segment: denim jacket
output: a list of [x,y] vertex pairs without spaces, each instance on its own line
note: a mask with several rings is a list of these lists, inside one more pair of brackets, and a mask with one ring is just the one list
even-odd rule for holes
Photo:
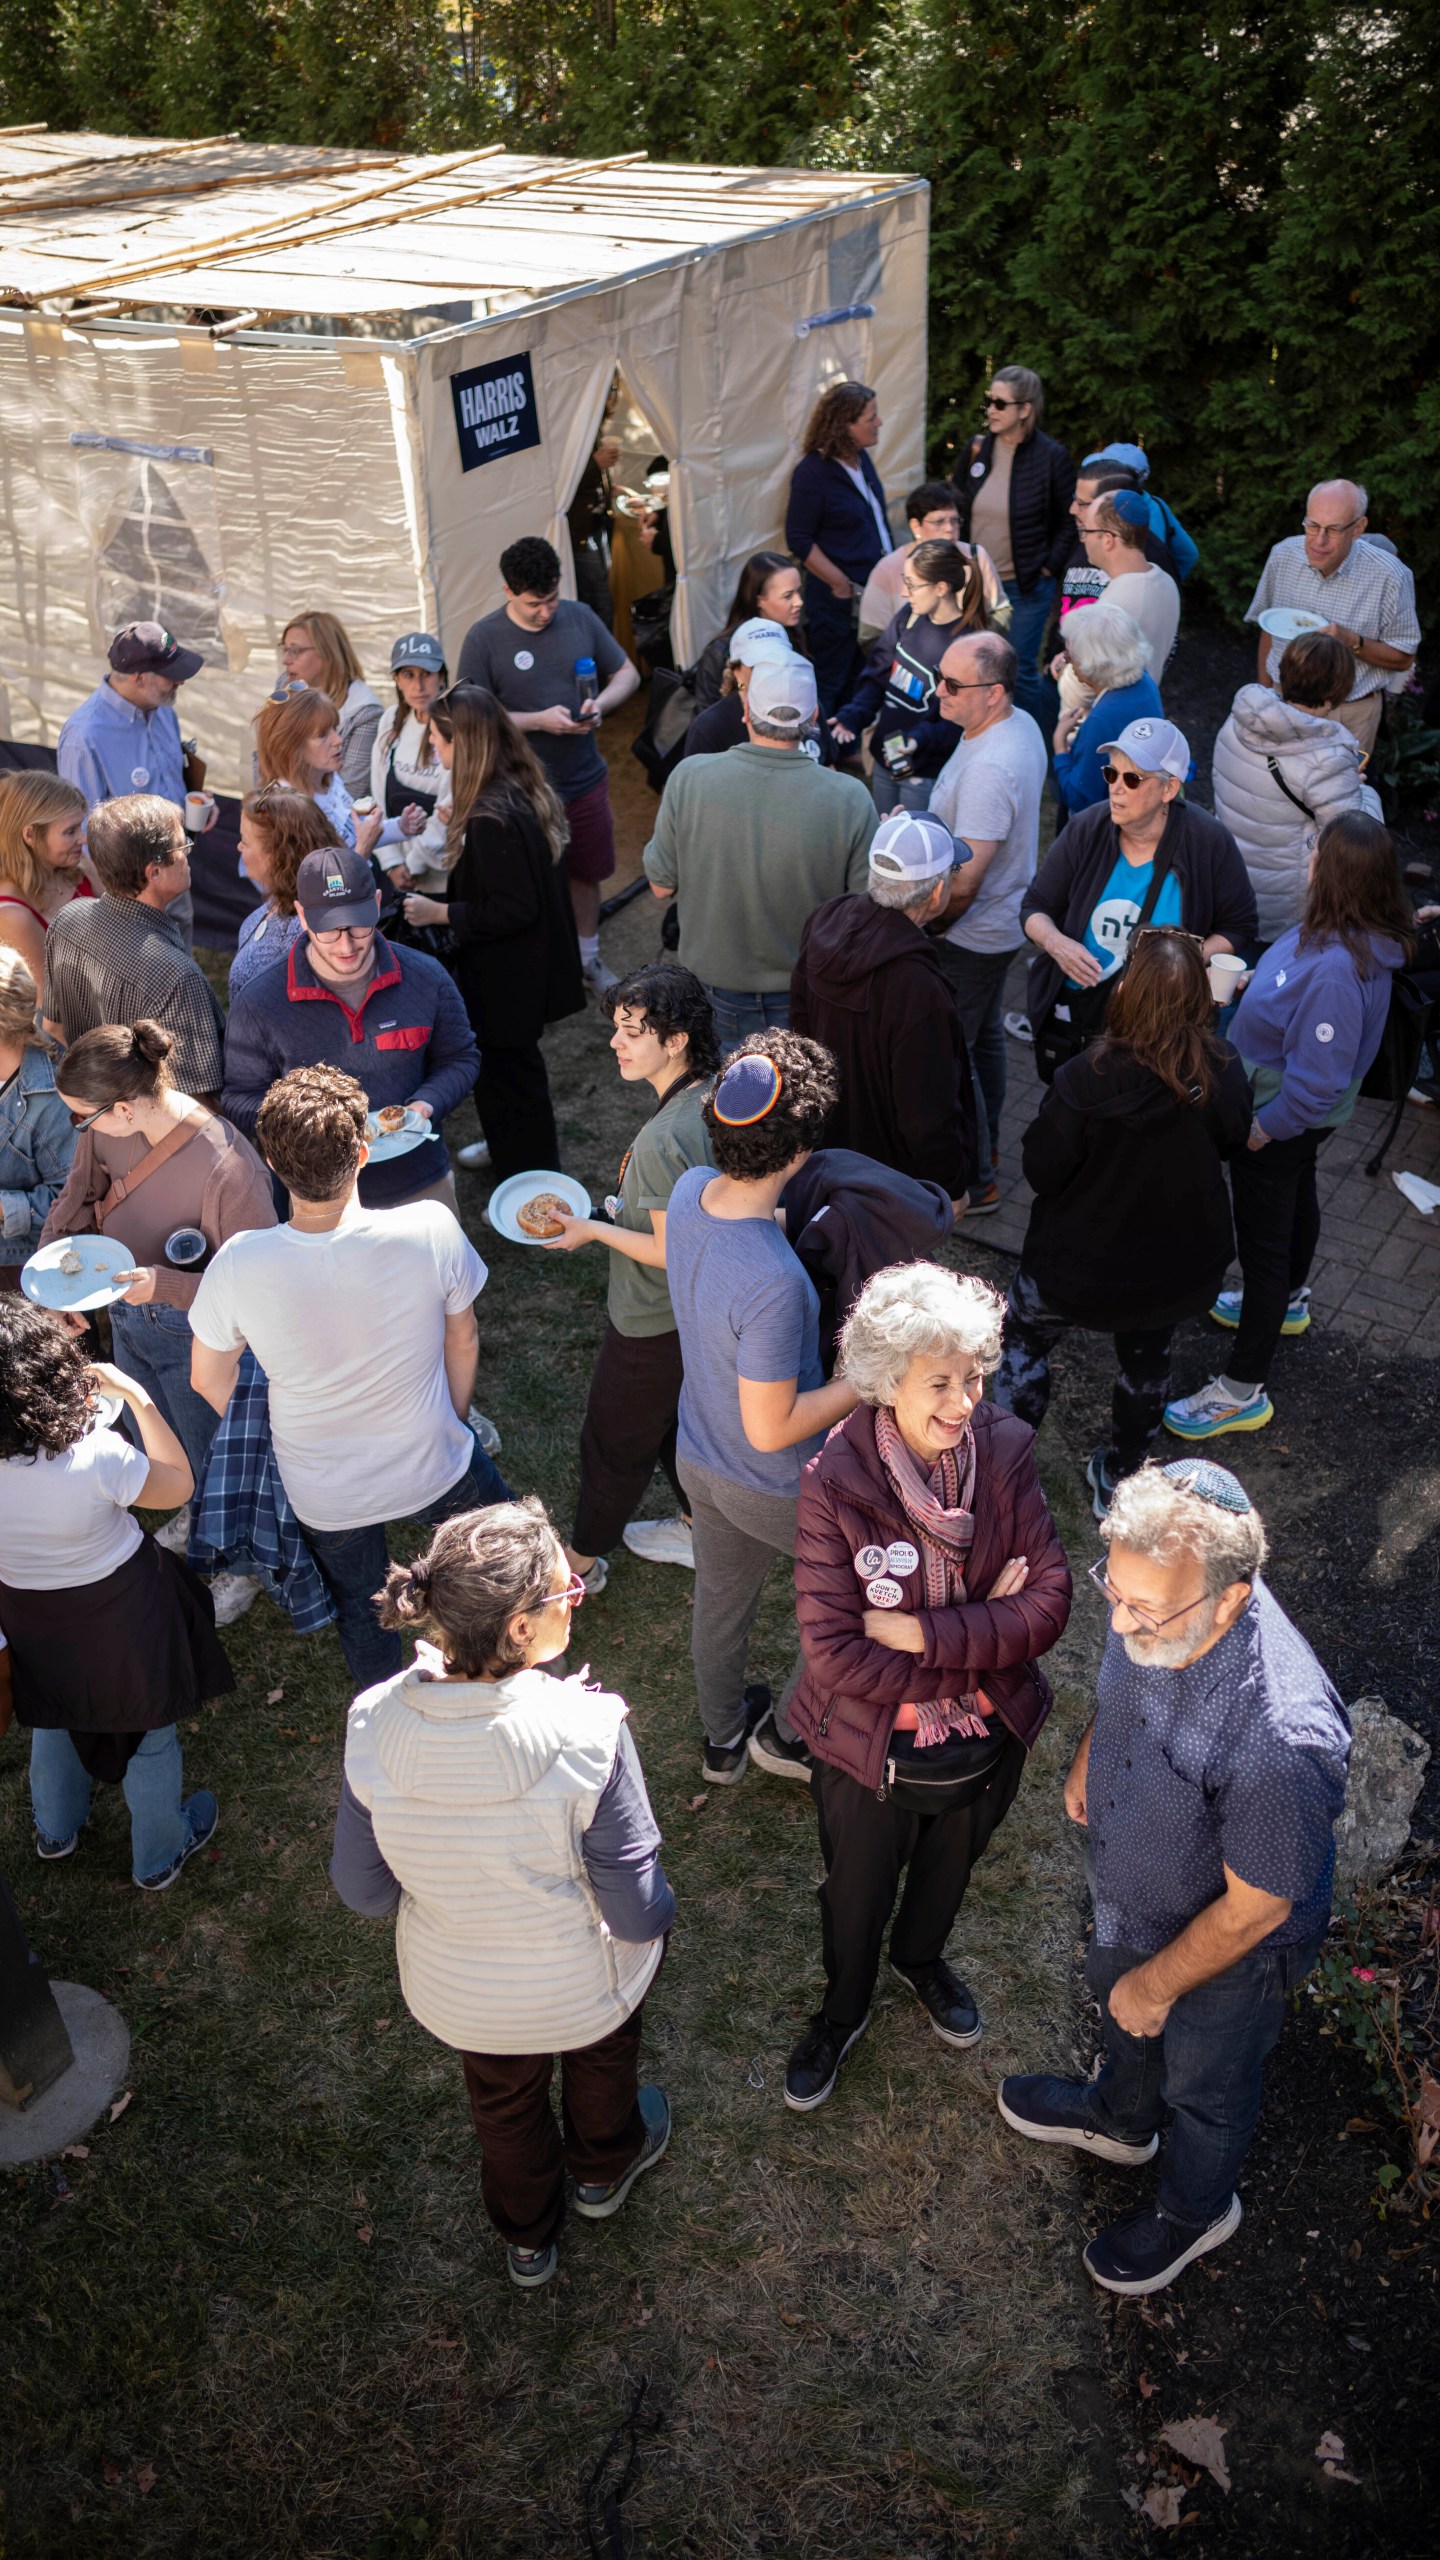
[[57,1092],[51,1061],[39,1046],[27,1046],[15,1079],[0,1097],[0,1264],[8,1266],[23,1263],[38,1246],[44,1221],[65,1182],[77,1137]]

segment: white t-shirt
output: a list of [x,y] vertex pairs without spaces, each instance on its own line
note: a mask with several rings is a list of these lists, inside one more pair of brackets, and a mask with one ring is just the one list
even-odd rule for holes
[[1142,573],[1125,573],[1113,579],[1103,591],[1103,604],[1126,611],[1140,627],[1149,648],[1149,672],[1159,685],[1175,644],[1180,620],[1180,592],[1175,580],[1155,563],[1148,563]]
[[453,1485],[472,1461],[474,1443],[451,1403],[443,1361],[445,1319],[468,1309],[485,1284],[487,1268],[447,1207],[431,1200],[374,1211],[353,1203],[334,1230],[312,1235],[287,1224],[238,1234],[226,1241],[203,1276],[189,1315],[192,1330],[209,1348],[226,1353],[249,1345],[268,1380],[272,1438],[282,1480],[300,1522],[329,1531],[410,1517]]
[[1009,715],[972,740],[962,739],[935,784],[929,806],[955,837],[998,844],[973,902],[948,929],[946,938],[960,947],[980,953],[1011,951],[1021,947],[1020,905],[1037,865],[1039,816],[1047,769],[1046,743],[1038,724],[1026,711],[1013,707]]
[[92,1429],[60,1455],[8,1459],[0,1464],[0,1580],[19,1588],[55,1590],[97,1583],[118,1569],[141,1545],[143,1532],[127,1506],[139,1501],[150,1471],[151,1459],[113,1428]]

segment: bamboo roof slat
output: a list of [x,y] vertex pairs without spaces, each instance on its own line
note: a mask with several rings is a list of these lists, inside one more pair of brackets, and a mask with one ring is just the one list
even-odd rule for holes
[[[146,195],[161,195],[167,204],[182,196],[192,196],[264,183],[260,172],[249,170],[224,175],[167,182],[162,189],[147,190],[140,184],[97,192],[87,189],[60,196],[48,196],[38,202],[28,197],[20,209],[33,219],[61,209],[99,208],[114,204],[139,204]],[[369,156],[338,159],[333,163],[312,163],[289,174],[286,183],[335,177],[355,169],[375,166],[375,160]],[[0,191],[0,215],[10,209],[6,195]],[[380,165],[393,165],[394,155],[387,155]]]

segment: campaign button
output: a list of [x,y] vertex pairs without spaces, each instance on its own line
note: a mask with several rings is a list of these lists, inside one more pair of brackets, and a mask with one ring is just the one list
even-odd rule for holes
[[918,1571],[920,1561],[919,1551],[913,1543],[902,1540],[892,1542],[887,1550],[885,1561],[887,1570],[891,1573],[903,1577]]
[[856,1552],[853,1559],[855,1568],[860,1577],[867,1580],[885,1572],[887,1560],[885,1549],[877,1545],[866,1545]]
[[884,1577],[867,1582],[865,1595],[869,1603],[876,1608],[888,1609],[903,1606],[905,1595],[899,1583]]

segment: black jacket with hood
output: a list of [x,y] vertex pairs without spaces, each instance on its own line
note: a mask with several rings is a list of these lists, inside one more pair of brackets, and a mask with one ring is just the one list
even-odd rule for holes
[[1224,1160],[1247,1144],[1253,1102],[1243,1064],[1229,1044],[1209,1097],[1201,1104],[1181,1103],[1160,1078],[1125,1051],[1102,1041],[1063,1065],[1022,1141],[1022,1171],[1036,1195],[1020,1260],[1049,1308],[1079,1324],[1103,1330],[1160,1329],[1206,1311],[1223,1281],[1235,1248]]
[[826,1147],[814,1151],[787,1184],[783,1199],[787,1237],[820,1296],[821,1355],[827,1376],[832,1373],[839,1331],[866,1282],[882,1269],[933,1256],[953,1231],[951,1201],[938,1184],[915,1180],[850,1149]]
[[937,1182],[952,1200],[969,1188],[977,1168],[976,1113],[969,1058],[953,995],[932,945],[907,916],[860,893],[828,901],[812,912],[803,931],[791,985],[790,1027],[824,1044],[837,1059],[840,1099],[826,1127],[826,1145],[855,1150],[917,1180]]

